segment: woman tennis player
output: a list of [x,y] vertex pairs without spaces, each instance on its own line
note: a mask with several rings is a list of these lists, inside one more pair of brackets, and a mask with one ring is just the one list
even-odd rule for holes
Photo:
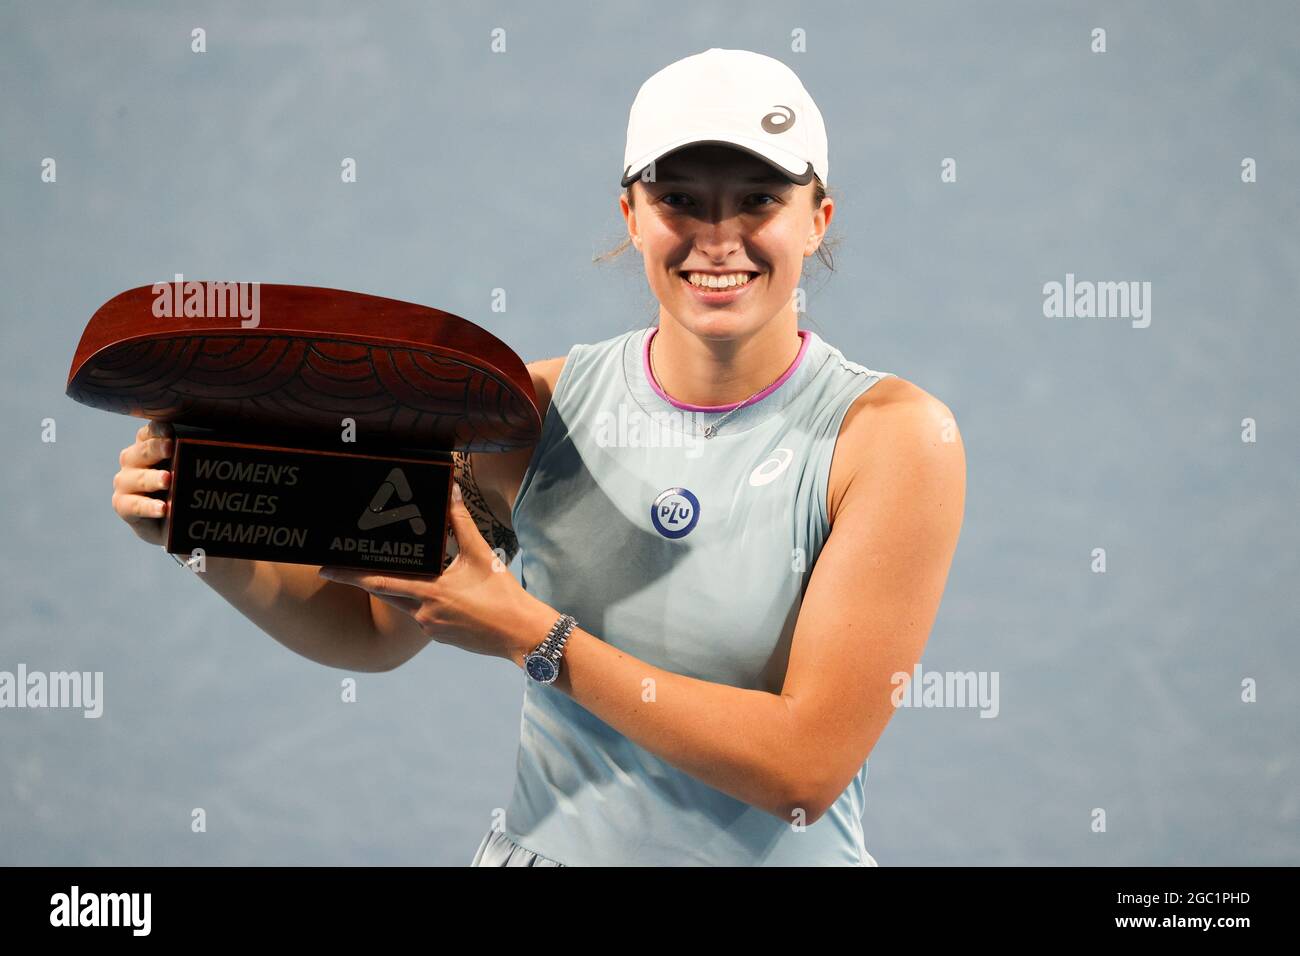
[[[859,365],[799,322],[796,294],[806,259],[818,253],[835,205],[826,197],[827,143],[821,114],[795,74],[774,58],[716,47],[672,64],[645,81],[630,110],[620,206],[659,307],[658,325],[571,347],[566,356],[529,365],[545,417],[537,446],[514,453],[456,455],[453,559],[439,578],[209,558],[204,580],[277,640],[315,661],[355,670],[392,670],[434,641],[508,659],[527,674],[513,798],[482,839],[472,865],[875,865],[861,827],[869,755],[894,711],[893,696],[920,658],[941,599],[964,511],[965,453],[951,413],[943,403],[898,376]],[[168,485],[169,429],[147,425],[123,453],[114,493],[115,510],[144,538],[161,544],[165,504],[149,495]],[[523,587],[499,559],[521,555]]]

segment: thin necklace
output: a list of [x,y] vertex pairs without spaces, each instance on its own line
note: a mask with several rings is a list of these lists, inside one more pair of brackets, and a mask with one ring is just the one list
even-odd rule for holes
[[[716,421],[706,426],[704,433],[705,439],[711,439],[721,424],[733,414],[741,409],[778,380],[789,370],[789,365],[772,382],[760,389],[729,411]],[[657,338],[657,332],[651,341],[649,353],[651,371],[655,378],[656,382],[660,381],[658,374],[654,367],[654,343]]]

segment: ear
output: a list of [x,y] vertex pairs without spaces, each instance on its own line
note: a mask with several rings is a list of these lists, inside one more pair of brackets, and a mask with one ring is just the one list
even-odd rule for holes
[[624,216],[630,240],[636,249],[641,250],[641,239],[637,222],[635,208],[632,204],[631,194],[636,185],[635,181],[625,192],[619,194],[620,210]]

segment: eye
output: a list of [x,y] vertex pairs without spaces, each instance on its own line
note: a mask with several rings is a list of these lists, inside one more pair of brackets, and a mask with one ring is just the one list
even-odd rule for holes
[[[685,209],[694,204],[692,197],[686,193],[678,191],[663,194],[659,197],[658,202],[672,209]],[[764,208],[768,206],[780,204],[781,200],[775,195],[768,193],[754,193],[745,197],[745,204]]]

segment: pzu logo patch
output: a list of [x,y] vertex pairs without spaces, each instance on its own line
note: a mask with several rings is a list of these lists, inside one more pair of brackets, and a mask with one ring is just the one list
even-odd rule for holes
[[651,520],[657,531],[666,538],[677,539],[686,535],[696,526],[700,510],[699,501],[693,493],[682,487],[673,487],[660,492],[656,497],[651,507]]

